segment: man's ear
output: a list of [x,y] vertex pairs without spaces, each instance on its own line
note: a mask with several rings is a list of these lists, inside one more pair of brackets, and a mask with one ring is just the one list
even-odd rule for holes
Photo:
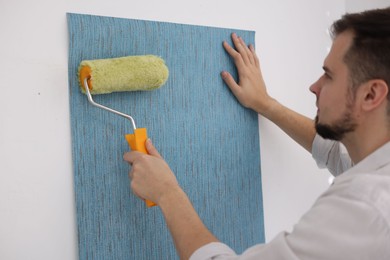
[[365,83],[362,89],[362,109],[365,111],[369,111],[374,109],[381,105],[382,103],[386,101],[389,90],[389,87],[384,80],[377,79],[373,79]]

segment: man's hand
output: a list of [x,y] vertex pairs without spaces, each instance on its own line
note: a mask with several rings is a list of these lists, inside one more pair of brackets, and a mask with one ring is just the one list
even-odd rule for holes
[[187,196],[180,187],[173,173],[149,139],[145,143],[149,155],[134,151],[124,154],[124,160],[130,163],[132,166],[129,176],[131,180],[131,188],[136,195],[143,199],[147,199],[154,202],[160,207],[173,238],[180,259],[189,259],[193,252],[202,246],[212,242],[217,242],[218,240],[207,228],[203,223],[196,212]]
[[310,119],[284,106],[268,95],[261,71],[259,60],[252,45],[248,47],[242,39],[233,33],[232,38],[235,49],[230,46],[227,42],[222,43],[225,49],[233,59],[237,68],[238,74],[238,84],[228,72],[224,71],[221,74],[224,81],[228,85],[232,92],[243,106],[252,109],[263,116],[267,118],[278,126],[303,147],[311,153],[312,143],[316,134],[313,120]]
[[224,48],[233,59],[237,68],[238,74],[238,84],[233,78],[230,73],[223,71],[221,74],[224,81],[228,85],[232,92],[243,106],[252,109],[258,113],[264,115],[268,110],[274,101],[267,93],[265,84],[261,72],[259,60],[252,45],[247,46],[243,40],[234,33],[233,32],[232,37],[235,49],[226,42],[223,43]]
[[145,154],[135,151],[128,152],[124,154],[124,160],[128,162],[132,167],[129,176],[131,180],[131,187],[133,191],[138,197],[152,201],[159,205],[162,198],[179,189],[180,189],[176,178],[170,168],[153,145],[150,139],[148,139],[145,144],[149,154]]

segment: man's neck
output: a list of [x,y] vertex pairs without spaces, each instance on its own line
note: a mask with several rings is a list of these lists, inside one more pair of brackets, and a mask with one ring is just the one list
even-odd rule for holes
[[389,130],[379,126],[371,125],[367,131],[360,129],[349,134],[341,141],[344,145],[348,151],[349,155],[354,163],[357,164],[369,155],[379,148],[385,144],[390,141],[390,132]]

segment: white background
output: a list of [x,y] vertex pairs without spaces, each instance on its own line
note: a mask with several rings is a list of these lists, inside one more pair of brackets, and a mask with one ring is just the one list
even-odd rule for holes
[[[0,210],[0,259],[77,259],[77,243],[71,150],[67,70],[68,38],[65,12],[71,12],[139,19],[252,30],[256,31],[256,43],[269,93],[286,105],[312,118],[315,113],[315,98],[307,89],[321,74],[322,62],[331,44],[327,30],[332,21],[346,11],[358,11],[370,8],[390,6],[390,0],[365,1],[361,0],[300,0],[290,1],[286,0],[266,1],[244,0],[239,1],[225,0],[201,0],[189,2],[177,0],[152,0],[136,1],[114,0],[86,0],[82,1],[70,0],[57,1],[43,0],[30,1],[26,0],[0,1]],[[317,196],[327,188],[329,175],[326,170],[318,170],[310,155],[291,140],[275,126],[267,120],[260,118],[261,154],[266,237],[268,242],[281,230],[290,230],[304,212],[308,210]]]

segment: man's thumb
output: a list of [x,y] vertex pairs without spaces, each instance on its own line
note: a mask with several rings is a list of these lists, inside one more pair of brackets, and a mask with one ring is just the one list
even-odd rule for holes
[[149,154],[156,157],[161,158],[162,158],[162,157],[152,143],[151,139],[148,138],[145,143],[146,148]]

